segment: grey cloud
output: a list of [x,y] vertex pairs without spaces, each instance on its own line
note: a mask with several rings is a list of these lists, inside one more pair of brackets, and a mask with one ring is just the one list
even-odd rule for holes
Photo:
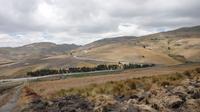
[[[66,43],[71,38],[75,37],[75,39],[72,39],[74,43],[81,43],[80,40],[84,40],[85,43],[90,40],[94,40],[98,37],[99,38],[103,38],[112,35],[119,35],[134,34],[130,32],[135,32],[135,34],[143,34],[140,32],[148,32],[155,31],[159,31],[164,28],[168,30],[171,29],[184,26],[199,25],[200,13],[199,14],[200,6],[200,0],[86,0],[21,0],[0,0],[0,34],[23,34],[24,37],[22,41],[27,40],[23,43],[29,42],[27,41],[33,42],[37,41],[37,40],[26,39],[36,32],[39,34],[50,33],[44,38],[40,35],[43,41],[54,41],[59,43],[60,41],[55,39],[66,40]],[[124,24],[129,24],[134,25],[140,28],[136,30],[132,27],[126,26],[133,29],[127,30],[128,32],[120,31],[119,27]],[[4,36],[0,41],[1,43],[9,36]],[[26,37],[27,34],[31,34],[28,36]],[[38,41],[41,40],[37,37]],[[17,38],[14,35],[13,38]],[[66,36],[62,35],[65,34]]]

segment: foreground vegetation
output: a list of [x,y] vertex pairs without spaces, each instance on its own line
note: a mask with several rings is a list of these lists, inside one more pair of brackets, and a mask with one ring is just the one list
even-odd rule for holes
[[94,106],[92,111],[100,112],[113,111],[136,111],[134,110],[140,111],[155,112],[162,111],[169,112],[174,111],[189,112],[194,112],[198,111],[200,103],[199,101],[200,97],[200,68],[190,71],[186,71],[182,73],[177,73],[160,76],[156,76],[139,78],[113,82],[113,81],[98,85],[97,84],[93,84],[84,88],[73,88],[66,90],[61,90],[55,94],[54,98],[57,97],[61,98],[65,97],[74,96],[82,96],[89,99],[91,102],[95,102]]
[[41,97],[36,93],[32,90],[31,94],[26,92],[25,96],[37,98],[37,102],[31,101],[30,106],[26,107],[24,112],[34,110],[33,112],[42,111],[77,111],[98,112],[119,111],[126,112],[130,112],[134,111],[138,112],[142,111],[149,112],[157,112],[161,111],[166,112],[173,112],[177,111],[184,112],[195,112],[199,111],[200,99],[200,68],[196,68],[196,69],[183,72],[179,73],[173,73],[164,75],[160,75],[146,77],[136,78],[118,81],[112,81],[102,84],[93,84],[86,86],[83,88],[79,88],[63,89],[50,95],[53,97],[47,100]]
[[[87,97],[90,96],[103,95],[101,94],[108,95],[112,95],[118,97],[116,96],[125,95],[130,95],[134,93],[139,89],[143,89],[146,91],[147,91],[152,88],[151,87],[155,86],[155,85],[159,87],[162,86],[176,85],[177,86],[181,84],[180,82],[184,79],[186,79],[191,76],[190,72],[186,71],[183,73],[179,73],[169,74],[161,76],[153,76],[149,77],[135,78],[126,80],[118,81],[111,81],[104,84],[99,84],[101,85],[96,84],[92,84],[84,88],[73,88],[65,90],[63,89],[56,93],[53,97],[61,97],[69,95],[79,95]],[[200,69],[199,68],[194,71],[198,71],[200,74]]]

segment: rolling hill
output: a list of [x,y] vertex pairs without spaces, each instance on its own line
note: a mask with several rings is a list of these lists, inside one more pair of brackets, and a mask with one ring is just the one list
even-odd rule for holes
[[13,48],[9,47],[5,48],[0,48],[0,60],[2,60],[2,61],[6,59],[11,61],[11,60],[15,61],[19,61],[23,60],[32,59],[42,58],[51,56],[60,55],[68,52],[79,47],[81,47],[80,46],[72,44],[65,44],[59,45],[52,43],[46,42],[42,42],[40,43],[35,43],[18,47]]
[[125,61],[139,63],[151,63],[169,65],[174,64],[178,64],[186,62],[199,62],[200,60],[200,26],[196,26],[194,27],[186,27],[171,31],[158,33],[150,35],[143,36],[138,38],[136,37],[121,37],[105,39],[96,41],[78,49],[74,54],[81,57],[87,57],[105,60],[120,61]]
[[113,38],[108,38],[96,41],[86,45],[82,46],[78,46],[73,44],[69,45],[67,44],[59,45],[52,43],[45,42],[39,43],[35,43],[19,47],[13,48],[0,48],[0,78],[9,77],[14,77],[25,76],[26,72],[43,68],[62,68],[72,66],[93,66],[99,64],[112,62],[139,63],[151,63],[165,65],[171,65],[182,64],[188,62],[200,62],[200,26],[193,27],[187,27],[165,32],[158,33],[144,36],[140,37],[129,36],[125,36]]
[[[5,48],[0,48],[0,77],[15,76],[21,75],[22,77],[28,71],[34,70],[42,68],[46,68],[55,67],[57,68],[65,65],[66,67],[68,61],[71,65],[75,65],[73,64],[78,62],[76,61],[69,61],[68,57],[66,56],[61,56],[68,53],[72,50],[77,48],[80,47],[80,46],[72,44],[65,44],[59,45],[52,43],[46,42],[42,42],[40,43],[35,43],[18,47],[13,48],[9,47]],[[56,57],[58,58],[54,58],[48,59],[48,57]]]

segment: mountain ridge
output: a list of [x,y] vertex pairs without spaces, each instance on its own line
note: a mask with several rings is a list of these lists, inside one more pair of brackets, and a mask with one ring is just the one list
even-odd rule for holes
[[[176,64],[191,61],[193,62],[200,61],[200,55],[199,57],[200,51],[200,26],[196,26],[192,27],[188,27],[180,28],[173,30],[170,31],[157,33],[139,37],[131,38],[125,38],[125,41],[123,41],[123,37],[113,38],[99,40],[86,45],[88,47],[81,47],[82,49],[81,50],[77,50],[75,54],[80,56],[101,59],[116,61],[120,61],[141,62],[145,62],[163,64]],[[163,60],[167,60],[168,61],[163,61]],[[122,43],[121,41],[117,40],[122,40]]]
[[[114,38],[109,38],[98,40],[83,46],[73,45],[74,44],[66,45],[58,45],[54,43],[50,43],[46,42],[42,43],[35,43],[15,48],[0,48],[0,72],[1,70],[0,76],[4,76],[23,75],[28,71],[35,70],[43,68],[61,68],[69,66],[93,66],[101,63],[112,62],[118,62],[141,63],[152,63],[160,65],[172,65],[183,64],[189,62],[200,62],[200,26],[194,26],[196,27],[182,28],[170,31],[153,34],[140,37],[129,36],[125,36]],[[85,57],[85,59],[93,59],[91,60],[83,60],[74,57]],[[104,60],[103,62],[95,61],[96,60]]]

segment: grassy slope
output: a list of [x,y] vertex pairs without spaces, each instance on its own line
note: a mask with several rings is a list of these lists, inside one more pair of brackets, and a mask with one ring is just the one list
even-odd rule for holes
[[67,89],[81,87],[85,87],[86,85],[93,84],[99,84],[104,83],[110,81],[115,81],[124,80],[128,79],[141,77],[146,76],[161,75],[179,72],[184,72],[182,71],[193,69],[197,67],[200,67],[200,64],[189,64],[187,65],[183,65],[167,67],[158,67],[141,69],[129,70],[122,72],[114,74],[108,75],[90,76],[75,78],[68,78],[64,80],[47,81],[41,82],[35,82],[30,84],[29,87],[31,88],[37,93],[42,96],[47,98],[59,91],[63,89]]
[[200,60],[200,32],[199,27],[192,27],[190,28],[184,28],[172,31],[160,33],[144,36],[139,38],[135,37],[123,37],[107,39],[96,41],[85,46],[80,49],[75,51],[75,55],[84,56],[100,59],[118,61],[144,62],[149,62],[159,64],[163,64],[167,65],[183,63],[183,62],[188,61],[199,62]]
[[78,60],[74,58],[69,56],[70,55],[63,55],[61,56],[56,56],[40,59],[28,60],[13,64],[12,65],[2,66],[0,68],[1,73],[0,74],[0,78],[8,78],[17,77],[21,77],[25,76],[26,72],[29,71],[33,71],[38,69],[47,68],[53,68],[57,69],[64,68],[71,66],[94,66],[98,64],[105,63],[107,62],[88,61],[82,60]]

